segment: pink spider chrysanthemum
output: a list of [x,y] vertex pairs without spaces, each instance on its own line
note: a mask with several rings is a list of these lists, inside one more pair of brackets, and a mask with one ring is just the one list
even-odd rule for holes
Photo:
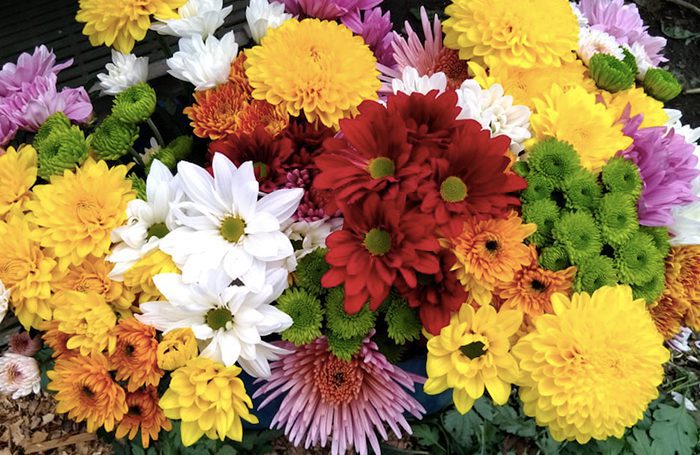
[[266,383],[255,393],[254,397],[267,395],[259,408],[263,407],[279,396],[285,396],[270,428],[283,428],[289,440],[297,447],[303,442],[305,448],[318,445],[324,448],[330,438],[332,455],[345,454],[347,449],[352,448],[361,455],[368,454],[368,442],[375,453],[380,453],[378,434],[385,440],[389,437],[384,426],[391,428],[397,437],[401,438],[401,428],[410,435],[411,429],[403,413],[408,413],[420,419],[425,410],[411,395],[415,382],[424,382],[423,378],[411,374],[390,363],[378,350],[377,344],[370,340],[371,335],[364,340],[361,350],[348,362],[338,359],[329,352],[326,338],[322,337],[304,346],[296,347],[290,342],[280,346],[290,350],[290,354],[271,364],[272,372]]

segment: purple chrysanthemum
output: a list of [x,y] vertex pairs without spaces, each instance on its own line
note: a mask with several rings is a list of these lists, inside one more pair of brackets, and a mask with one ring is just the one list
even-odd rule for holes
[[624,0],[581,0],[579,7],[588,20],[591,27],[605,32],[615,37],[619,43],[631,46],[635,43],[641,44],[645,49],[648,56],[655,66],[668,60],[661,53],[666,45],[666,38],[651,36],[640,15],[637,6],[633,4],[625,4]]
[[381,8],[377,7],[362,13],[358,10],[343,17],[342,22],[355,33],[362,36],[364,40],[376,56],[378,63],[392,68],[395,64],[394,53],[392,46],[393,38],[392,28],[393,29],[390,12],[383,14]]
[[359,11],[367,10],[375,7],[380,4],[383,0],[283,0],[285,5],[285,9],[288,13],[304,17],[311,17],[328,20],[333,20],[341,18],[349,14]]
[[0,72],[0,97],[6,97],[15,92],[20,91],[25,83],[31,83],[37,78],[47,76],[51,74],[57,74],[62,70],[73,64],[73,58],[56,66],[56,56],[43,45],[35,48],[33,54],[23,53],[19,56],[16,64],[11,62],[4,64]]
[[419,419],[426,411],[407,391],[414,391],[414,383],[423,380],[389,363],[369,337],[365,339],[361,351],[348,362],[338,359],[329,352],[326,338],[322,337],[300,348],[286,342],[282,347],[292,352],[271,364],[272,374],[254,396],[267,395],[261,408],[279,396],[285,397],[270,427],[282,428],[291,442],[297,446],[303,441],[306,448],[317,445],[324,447],[330,437],[332,455],[344,454],[351,446],[361,455],[368,454],[368,442],[376,453],[380,453],[378,435],[387,440],[386,424],[400,439],[402,427],[409,435],[411,430],[404,416],[405,411]]
[[697,199],[692,190],[693,181],[700,173],[697,167],[698,159],[694,154],[694,146],[687,143],[683,136],[663,127],[645,128],[639,129],[642,119],[639,115],[628,122],[624,129],[625,134],[635,139],[631,147],[620,154],[631,160],[638,166],[643,182],[643,190],[638,202],[639,224],[647,226],[668,226],[674,223],[671,208],[692,202]]

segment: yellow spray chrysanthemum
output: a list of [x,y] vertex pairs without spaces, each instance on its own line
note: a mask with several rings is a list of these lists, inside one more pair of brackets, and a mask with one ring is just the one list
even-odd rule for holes
[[612,94],[603,90],[602,94],[603,98],[609,110],[613,111],[617,119],[621,118],[627,107],[630,106],[629,116],[634,117],[640,114],[643,114],[643,121],[640,128],[657,127],[664,126],[668,122],[669,117],[665,110],[663,103],[647,95],[643,88],[633,87],[633,88]]
[[453,400],[458,411],[463,414],[469,411],[475,401],[483,395],[486,388],[495,404],[502,405],[508,401],[512,384],[517,380],[518,366],[510,351],[511,345],[509,338],[516,333],[523,320],[523,314],[518,310],[502,310],[497,312],[494,307],[487,305],[481,306],[476,312],[470,304],[464,304],[458,313],[452,315],[449,325],[443,328],[437,336],[427,334],[428,340],[427,347],[428,351],[426,369],[428,377],[423,390],[428,394],[437,394],[449,389],[453,389]]
[[41,321],[51,319],[51,309],[49,303],[51,295],[51,280],[57,262],[43,251],[33,235],[35,227],[28,222],[25,216],[16,211],[12,211],[5,222],[0,221],[0,280],[10,292],[10,303],[13,311],[25,329],[36,327]]
[[246,392],[244,384],[239,376],[242,370],[234,365],[228,367],[209,359],[200,357],[192,360],[182,367],[172,373],[171,381],[168,389],[162,397],[159,404],[168,418],[182,420],[181,435],[183,446],[190,446],[205,435],[210,439],[217,439],[223,440],[227,437],[235,441],[241,441],[243,434],[241,419],[251,423],[258,423],[258,419],[248,411],[252,406],[252,401]]
[[606,286],[589,295],[585,293],[576,294],[570,299],[560,293],[552,297],[554,313],[540,316],[534,320],[534,330],[519,340],[513,349],[513,353],[518,360],[521,372],[519,386],[525,414],[534,417],[539,425],[548,427],[555,440],[575,440],[583,444],[592,438],[602,440],[612,436],[620,438],[626,429],[641,419],[650,402],[658,396],[658,388],[664,376],[663,364],[669,359],[669,353],[663,346],[663,338],[657,331],[643,299],[634,300],[631,289],[627,286]]
[[164,370],[171,371],[183,366],[190,360],[198,356],[198,347],[196,339],[191,328],[181,328],[172,330],[165,334],[158,345],[157,352],[157,362],[159,367]]
[[30,197],[30,190],[36,181],[37,173],[37,152],[31,145],[22,145],[17,150],[12,147],[8,147],[4,154],[0,155],[0,182],[2,182],[2,190],[0,193],[0,219],[2,219],[15,207],[23,208],[24,204]]
[[578,48],[579,28],[577,20],[568,2],[560,0],[454,0],[444,11],[449,18],[442,23],[445,34],[445,46],[459,51],[460,58],[464,60],[500,60],[510,65],[528,68],[539,66],[554,66],[575,60],[574,51]]
[[66,344],[68,349],[80,349],[80,353],[84,356],[106,350],[111,353],[115,350],[117,340],[113,330],[116,324],[116,317],[112,309],[105,301],[102,295],[92,292],[60,291],[53,297],[51,302],[54,308],[54,318],[58,323],[58,329],[67,334],[71,335]]
[[317,119],[329,127],[337,127],[340,119],[354,115],[361,101],[377,98],[377,92],[380,88],[379,73],[376,68],[376,58],[360,36],[356,36],[346,27],[335,22],[307,19],[300,21],[291,18],[278,28],[269,30],[259,46],[246,50],[246,74],[253,89],[252,96],[257,99],[265,100],[271,104],[283,106],[290,115],[299,116],[302,112],[311,123]]
[[35,198],[27,204],[32,213],[29,219],[41,228],[41,246],[54,249],[61,270],[66,270],[70,264],[79,265],[90,255],[102,257],[108,253],[111,243],[110,235],[112,230],[122,225],[126,220],[126,206],[135,196],[130,180],[125,178],[129,167],[122,165],[110,167],[103,161],[98,161],[88,158],[82,166],[74,171],[65,171],[63,175],[51,177],[51,184],[35,186],[34,190]]
[[622,124],[616,123],[618,119],[613,111],[607,109],[604,104],[596,102],[596,95],[588,92],[583,87],[575,87],[566,91],[556,85],[542,97],[534,100],[535,110],[530,119],[533,136],[532,142],[553,138],[571,144],[580,156],[582,165],[590,170],[597,171],[613,156],[619,151],[627,148],[632,143],[632,139],[622,133]]
[[127,54],[131,52],[136,42],[144,39],[151,24],[151,15],[162,20],[175,19],[179,17],[176,10],[185,4],[188,0],[80,0],[76,20],[81,23],[85,23],[83,34],[89,37],[92,46],[106,45],[111,46],[118,51]]
[[159,300],[163,299],[161,295],[153,281],[153,277],[159,274],[174,273],[180,273],[180,271],[170,256],[158,249],[149,252],[124,273],[124,285],[139,295],[139,303]]

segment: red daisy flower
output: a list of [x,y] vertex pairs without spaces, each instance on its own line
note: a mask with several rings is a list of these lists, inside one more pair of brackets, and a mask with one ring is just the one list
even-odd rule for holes
[[462,305],[468,300],[468,293],[460,282],[452,268],[456,262],[456,258],[450,249],[442,249],[439,254],[440,268],[437,273],[430,275],[418,274],[418,285],[412,289],[401,279],[397,281],[396,287],[399,292],[407,301],[410,307],[419,309],[419,314],[422,323],[428,332],[434,335],[438,335],[441,329],[449,324],[451,314],[459,310]]
[[322,277],[322,286],[329,288],[345,283],[345,310],[349,313],[356,313],[369,301],[371,310],[376,310],[386,298],[398,277],[411,289],[418,285],[417,274],[433,275],[439,272],[438,253],[440,246],[434,234],[434,224],[431,216],[416,210],[405,212],[393,201],[381,201],[376,194],[371,194],[363,203],[346,207],[343,229],[332,233],[326,240],[328,250],[326,260],[332,268]]
[[288,126],[279,134],[291,140],[293,152],[285,164],[285,169],[289,171],[297,169],[316,169],[314,159],[321,151],[324,141],[335,136],[335,131],[325,126],[319,122],[309,123],[303,116],[299,118],[292,118]]
[[457,104],[458,100],[456,92],[450,91],[440,94],[436,89],[425,95],[417,92],[410,95],[400,92],[395,95],[390,95],[387,100],[387,110],[391,113],[398,114],[404,121],[408,134],[408,139],[411,144],[423,147],[433,147],[446,148],[449,144],[454,130],[461,124],[456,120],[461,111]]

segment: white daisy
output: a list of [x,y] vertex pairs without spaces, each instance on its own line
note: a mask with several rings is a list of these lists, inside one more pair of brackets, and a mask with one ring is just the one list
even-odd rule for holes
[[276,269],[268,273],[265,285],[256,293],[243,286],[229,286],[230,280],[226,274],[220,271],[211,273],[195,284],[186,284],[178,274],[162,274],[154,277],[154,282],[166,300],[143,303],[140,307],[143,314],[136,316],[138,320],[166,333],[176,328],[191,328],[196,338],[206,345],[200,355],[230,366],[237,362],[253,377],[267,377],[270,373],[269,360],[276,360],[286,351],[262,340],[263,336],[284,331],[294,323],[290,316],[269,304],[280,296],[287,284],[287,272],[283,269]]
[[294,222],[288,221],[284,230],[285,235],[292,241],[295,248],[295,258],[299,260],[317,249],[326,247],[326,238],[333,232],[341,228],[343,222],[341,218],[326,218],[310,222],[303,220]]
[[[687,204],[673,208],[674,223],[669,227],[669,231],[673,234],[671,241],[672,245],[700,245],[700,200]],[[679,134],[685,138],[686,142],[695,146],[694,153],[698,159],[698,167],[700,170],[700,147],[697,142],[700,141],[700,128],[692,128],[691,126],[683,124],[680,117],[680,112],[672,110],[668,110],[671,120],[667,126],[671,129],[675,130],[675,134]],[[700,176],[693,181],[693,191],[696,196],[700,197]]]
[[215,31],[224,24],[225,19],[232,11],[232,6],[223,7],[223,0],[189,0],[185,5],[178,9],[179,18],[170,20],[163,21],[159,20],[153,23],[150,28],[162,35],[168,35],[181,37],[200,36],[205,38],[214,34]]
[[625,45],[626,49],[634,56],[637,66],[638,70],[637,77],[638,80],[643,81],[649,69],[658,67],[652,61],[647,52],[645,47],[640,43],[636,42],[629,46]]
[[195,86],[195,90],[199,91],[209,89],[226,82],[229,76],[231,64],[238,52],[238,45],[235,40],[234,32],[232,31],[223,36],[220,41],[214,36],[210,36],[204,41],[202,37],[197,35],[179,39],[179,50],[170,58],[166,61],[169,68],[168,73],[178,79],[189,82]]
[[490,130],[493,136],[506,135],[511,139],[511,151],[517,155],[524,150],[524,142],[531,138],[530,125],[530,110],[527,106],[513,105],[513,97],[504,94],[503,87],[499,84],[495,84],[485,90],[475,81],[470,79],[465,81],[457,91],[458,97],[458,105],[462,110],[457,119],[472,119],[477,121],[486,129]]
[[392,87],[394,94],[402,92],[408,95],[415,92],[426,94],[433,90],[438,90],[441,94],[447,89],[447,80],[444,73],[438,72],[430,76],[420,76],[418,72],[415,68],[406,66],[403,70],[401,79],[392,79]]
[[269,2],[266,0],[251,0],[249,5],[246,9],[246,30],[249,36],[257,43],[261,41],[269,29],[273,29],[278,27],[293,16],[284,12],[284,4],[277,2]]
[[9,306],[10,294],[10,290],[5,288],[4,284],[0,280],[0,323],[4,319],[8,311]]
[[579,34],[579,44],[578,55],[585,65],[588,65],[591,58],[596,54],[601,53],[611,55],[620,60],[624,60],[624,53],[616,38],[603,31],[590,28],[583,28]]
[[277,190],[258,199],[259,185],[255,177],[252,162],[245,162],[238,168],[224,155],[215,153],[213,161],[214,178],[204,169],[191,163],[183,162],[178,163],[179,186],[186,199],[172,205],[175,221],[182,226],[168,234],[160,243],[161,250],[170,255],[183,272],[183,279],[187,282],[197,281],[203,273],[213,269],[223,269],[231,280],[239,279],[254,291],[259,291],[265,283],[265,271],[277,262],[285,260],[294,254],[291,242],[281,231],[281,225],[290,218],[295,211],[303,195],[303,188]]
[[38,363],[35,358],[13,353],[5,353],[0,359],[0,393],[7,395],[11,395],[12,399],[17,399],[35,393],[39,393],[41,388],[41,373]]
[[115,245],[107,260],[116,264],[110,274],[110,278],[121,281],[125,272],[129,270],[134,264],[152,250],[158,248],[162,238],[177,226],[171,214],[170,205],[177,197],[177,181],[168,168],[158,160],[153,160],[146,182],[146,192],[147,200],[135,199],[129,202],[127,209],[127,224],[112,231],[111,238]]
[[112,49],[112,62],[106,64],[105,68],[107,72],[96,75],[100,82],[96,86],[101,89],[101,95],[116,95],[132,86],[142,82],[146,82],[148,77],[148,71],[149,57],[137,57],[131,53],[126,55]]

